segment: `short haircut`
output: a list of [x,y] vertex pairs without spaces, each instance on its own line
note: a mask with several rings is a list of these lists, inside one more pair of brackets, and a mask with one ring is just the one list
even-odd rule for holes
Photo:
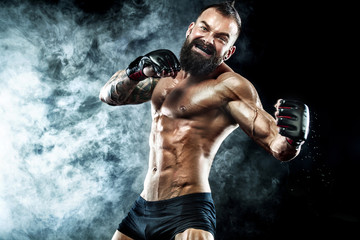
[[230,2],[229,0],[228,2],[224,2],[210,5],[203,8],[199,16],[206,10],[210,8],[212,8],[216,9],[219,13],[225,17],[228,17],[234,19],[237,25],[238,29],[237,35],[241,34],[240,33],[241,27],[241,19],[237,11],[234,6],[235,5],[235,1]]

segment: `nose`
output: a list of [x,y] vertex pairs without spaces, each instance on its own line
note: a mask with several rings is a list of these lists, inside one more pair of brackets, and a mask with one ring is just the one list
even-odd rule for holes
[[205,44],[209,44],[214,45],[214,36],[213,38],[212,34],[208,33],[209,34],[204,35],[202,39]]

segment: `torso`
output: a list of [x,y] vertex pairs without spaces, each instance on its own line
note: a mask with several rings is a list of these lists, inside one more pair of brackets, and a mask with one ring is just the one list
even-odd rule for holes
[[149,168],[144,185],[144,190],[141,195],[145,200],[152,201],[167,199],[182,195],[199,192],[211,192],[208,179],[213,159],[221,143],[227,135],[235,129],[237,125],[224,109],[232,93],[221,84],[223,78],[219,77],[222,73],[232,71],[227,67],[212,78],[200,81],[195,81],[190,78],[183,78],[183,72],[178,73],[177,78],[161,78],[152,94],[152,127],[149,141],[150,147]]

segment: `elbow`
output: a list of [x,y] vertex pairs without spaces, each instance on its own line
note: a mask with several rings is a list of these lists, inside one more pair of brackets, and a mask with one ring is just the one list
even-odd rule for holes
[[103,102],[104,103],[105,103],[109,105],[113,105],[111,104],[110,103],[107,99],[102,97],[102,96],[99,95],[99,100]]
[[99,96],[99,100],[105,103],[106,103],[106,101],[102,93],[102,91],[100,91]]
[[104,88],[100,91],[99,96],[99,100],[111,106],[113,106],[120,105],[114,101],[111,96],[112,95],[109,95],[107,91],[104,91]]
[[109,98],[108,94],[105,94],[104,92],[104,88],[102,89],[101,90],[99,94],[99,100],[105,103],[109,104]]

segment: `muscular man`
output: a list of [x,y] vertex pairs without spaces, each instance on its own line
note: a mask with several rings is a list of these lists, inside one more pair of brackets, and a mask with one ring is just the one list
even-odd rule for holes
[[290,160],[297,156],[308,132],[308,107],[298,101],[280,100],[275,105],[277,110],[274,118],[263,109],[258,95],[251,83],[224,63],[235,51],[234,44],[240,32],[240,17],[230,2],[210,6],[203,10],[197,20],[190,24],[186,33],[186,40],[181,50],[179,63],[175,55],[168,50],[156,50],[134,60],[127,68],[114,74],[101,90],[100,99],[107,104],[114,105],[137,104],[151,100],[152,116],[152,125],[150,137],[150,147],[149,166],[144,185],[143,191],[127,216],[121,223],[113,236],[113,240],[134,239],[178,240],[183,239],[215,239],[215,210],[208,179],[211,166],[215,155],[222,141],[235,129],[239,127],[260,145],[276,158],[282,161]]

